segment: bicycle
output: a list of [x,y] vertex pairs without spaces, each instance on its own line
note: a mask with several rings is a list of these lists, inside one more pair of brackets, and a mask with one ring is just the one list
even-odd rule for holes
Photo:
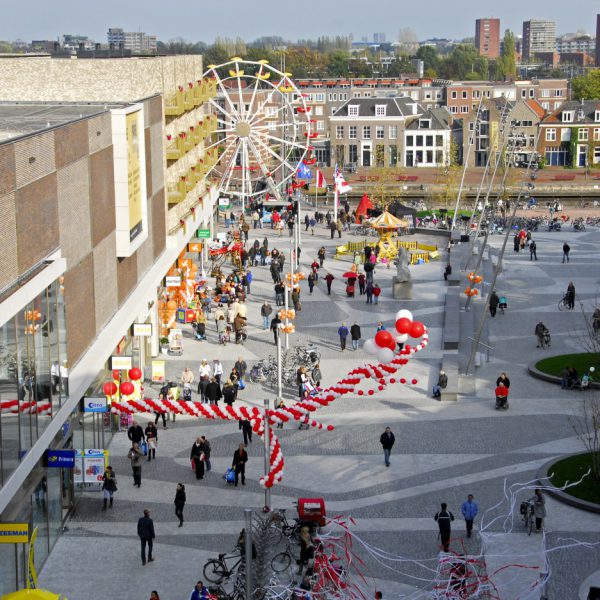
[[522,517],[523,522],[529,536],[531,535],[533,529],[534,521],[534,507],[532,502],[528,501],[523,501],[520,506],[520,510]]
[[289,540],[285,551],[279,553],[274,556],[271,561],[271,567],[274,573],[281,573],[285,571],[289,568],[293,561],[297,561],[298,557],[293,555]]
[[561,299],[558,304],[558,310],[561,311],[568,309],[569,305],[568,303],[567,294],[565,294]]
[[209,594],[218,600],[244,600],[245,596],[244,591],[242,587],[236,584],[236,585],[231,593],[227,593],[225,589],[220,585],[208,586],[208,590]]
[[288,544],[290,540],[292,540],[299,543],[300,527],[299,519],[295,518],[292,524],[287,518],[285,509],[274,511],[271,527],[278,535],[277,541],[275,542],[276,546],[281,541],[284,536],[288,539]]
[[[209,559],[203,567],[203,573],[205,577],[209,582],[219,584],[230,577],[235,574],[235,571],[242,561],[242,554],[235,552],[237,553],[228,555],[225,553],[219,554],[217,559]],[[227,562],[230,559],[237,559],[233,566],[228,567]]]

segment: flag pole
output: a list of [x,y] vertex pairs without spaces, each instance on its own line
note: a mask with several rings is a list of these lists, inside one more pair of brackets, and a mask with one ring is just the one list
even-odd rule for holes
[[337,225],[338,215],[338,205],[339,193],[338,186],[337,182],[334,181],[334,220]]

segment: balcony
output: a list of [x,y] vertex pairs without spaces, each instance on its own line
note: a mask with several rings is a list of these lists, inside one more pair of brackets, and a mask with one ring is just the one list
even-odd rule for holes
[[178,91],[171,96],[165,98],[165,115],[170,116],[177,116],[181,115],[185,111],[184,102],[184,92],[181,86]]
[[176,204],[180,202],[185,199],[186,193],[186,188],[185,181],[180,181],[175,184],[167,184],[167,198],[168,204]]
[[183,138],[178,135],[175,140],[169,141],[169,142],[166,148],[166,156],[167,160],[177,160],[184,156],[185,152],[185,143]]

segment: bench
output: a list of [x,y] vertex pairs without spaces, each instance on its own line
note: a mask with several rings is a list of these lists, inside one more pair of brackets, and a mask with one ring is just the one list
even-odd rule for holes
[[442,364],[441,368],[446,374],[448,378],[448,382],[447,387],[441,390],[441,401],[458,401],[459,384],[458,361],[458,353],[444,353],[442,359]]
[[552,181],[573,181],[575,178],[575,174],[556,174],[552,179]]
[[460,298],[460,290],[458,285],[454,286],[449,285],[446,291],[444,317],[443,342],[443,350],[457,350],[459,346]]

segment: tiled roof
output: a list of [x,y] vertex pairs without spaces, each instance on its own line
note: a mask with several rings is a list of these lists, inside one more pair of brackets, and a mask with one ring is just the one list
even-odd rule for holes
[[[578,101],[568,101],[563,103],[559,108],[548,115],[542,122],[544,124],[563,124],[572,126],[576,126],[581,123],[588,124],[596,123],[595,118],[596,110],[600,110],[599,106],[600,100],[587,100],[582,102]],[[562,122],[562,113],[566,111],[570,111],[574,112],[573,122]],[[581,110],[583,118],[579,116]]]
[[376,116],[376,106],[386,105],[386,118],[393,117],[398,117],[415,116],[413,110],[413,106],[417,106],[416,114],[422,114],[423,110],[416,102],[409,98],[404,97],[392,98],[373,97],[371,98],[354,98],[349,100],[341,107],[336,112],[334,116],[339,117],[348,117],[348,108],[350,105],[359,107],[359,113],[356,118]]

